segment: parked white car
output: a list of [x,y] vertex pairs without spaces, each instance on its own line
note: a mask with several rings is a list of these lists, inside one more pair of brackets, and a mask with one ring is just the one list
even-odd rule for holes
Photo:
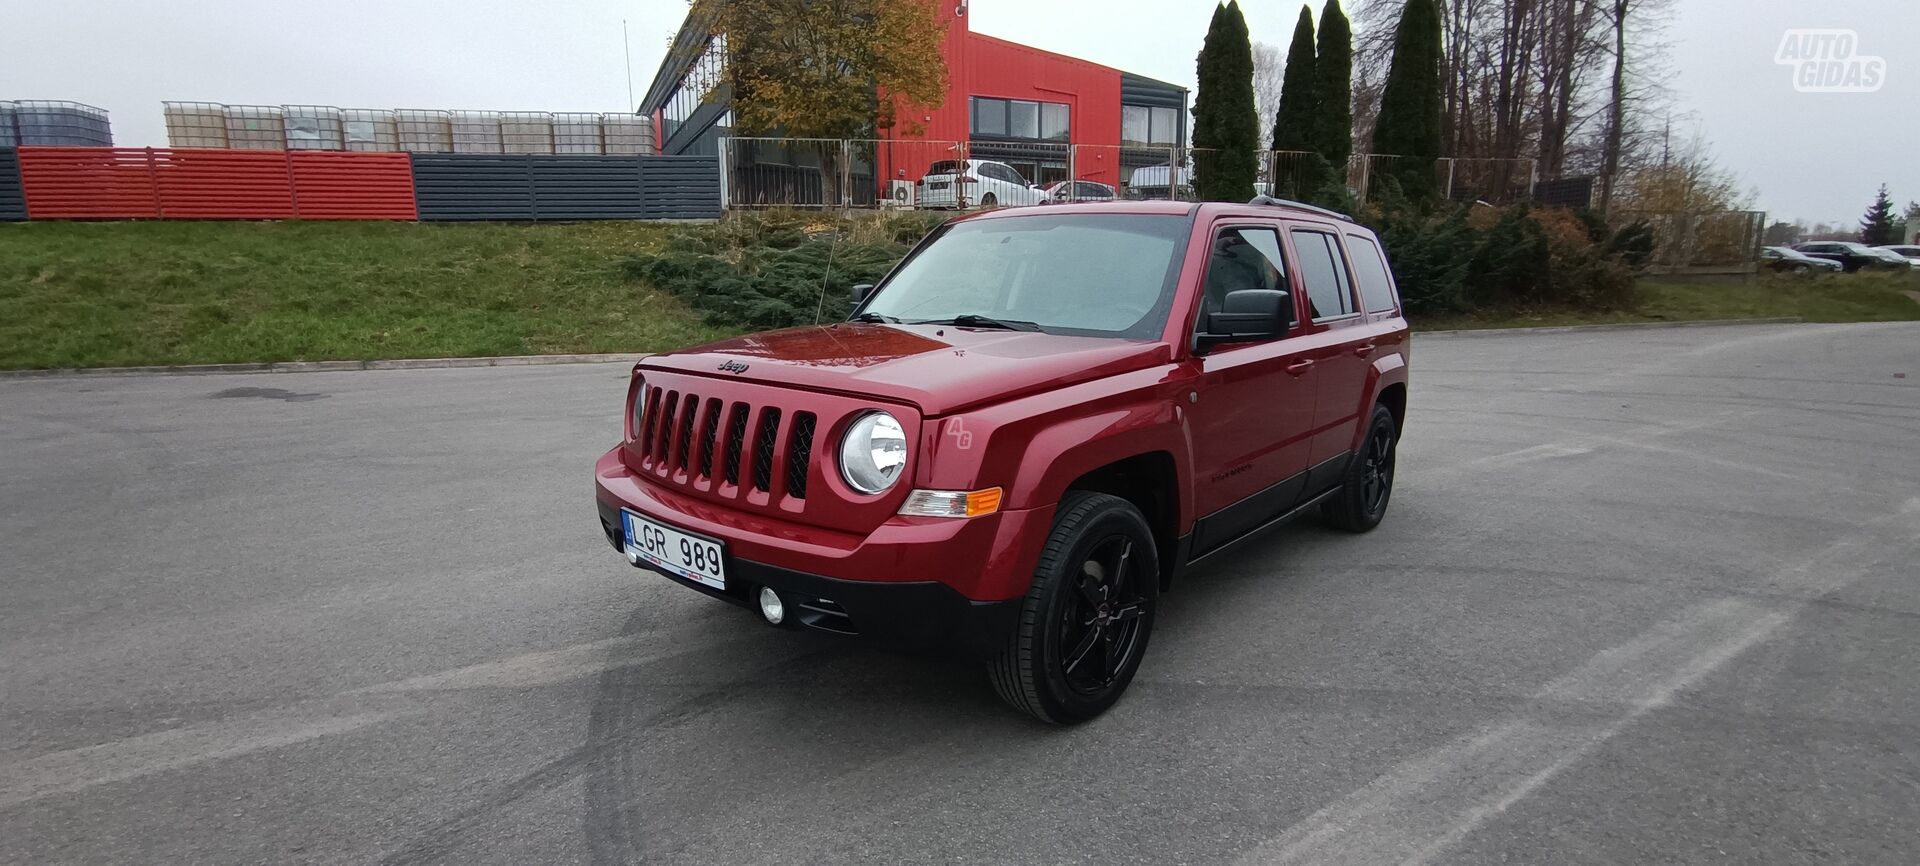
[[932,164],[919,184],[917,200],[921,208],[1005,207],[1042,204],[1046,199],[1046,194],[1005,163],[981,160],[943,160]]
[[1911,266],[1916,269],[1920,269],[1920,245],[1888,245],[1875,248],[1877,249],[1894,253],[1908,260]]

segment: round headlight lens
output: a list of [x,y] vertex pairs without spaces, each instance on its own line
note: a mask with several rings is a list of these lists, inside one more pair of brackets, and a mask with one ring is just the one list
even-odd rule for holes
[[843,477],[850,486],[863,494],[875,494],[887,490],[898,480],[907,461],[907,443],[903,428],[896,418],[885,412],[875,411],[861,416],[850,426],[841,443],[840,462]]

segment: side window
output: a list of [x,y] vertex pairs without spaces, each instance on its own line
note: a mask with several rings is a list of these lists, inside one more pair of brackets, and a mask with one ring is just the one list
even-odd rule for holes
[[1202,316],[1222,308],[1226,296],[1229,292],[1250,289],[1285,289],[1287,285],[1284,262],[1277,231],[1270,228],[1226,228],[1216,236],[1203,285]]
[[1384,312],[1393,310],[1397,304],[1389,271],[1378,246],[1372,239],[1347,234],[1347,246],[1353,257],[1353,265],[1365,310],[1369,312]]
[[1299,266],[1311,305],[1310,316],[1315,320],[1330,319],[1354,313],[1351,290],[1339,250],[1332,237],[1322,232],[1306,230],[1293,230],[1292,236],[1299,259]]

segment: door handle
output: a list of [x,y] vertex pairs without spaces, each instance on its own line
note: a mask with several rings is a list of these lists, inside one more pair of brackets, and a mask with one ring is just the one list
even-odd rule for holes
[[1314,361],[1310,359],[1302,359],[1293,362],[1286,365],[1285,370],[1288,374],[1296,377],[1306,374],[1314,364]]
[[1354,348],[1353,353],[1358,357],[1364,359],[1370,356],[1376,350],[1376,345],[1369,343]]

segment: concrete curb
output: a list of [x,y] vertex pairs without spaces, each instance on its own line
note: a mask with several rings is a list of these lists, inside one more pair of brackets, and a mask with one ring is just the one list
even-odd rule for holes
[[12,379],[125,376],[164,376],[400,370],[608,363],[635,363],[647,353],[622,354],[578,354],[453,358],[285,362],[91,368],[73,368],[0,371],[0,380]]
[[1429,331],[1414,330],[1415,337],[1474,337],[1507,334],[1534,334],[1575,333],[1751,325],[1802,324],[1804,319],[1797,317],[1777,317],[1775,318],[1707,320],[1671,322],[1646,322],[1512,328],[1491,328]]

